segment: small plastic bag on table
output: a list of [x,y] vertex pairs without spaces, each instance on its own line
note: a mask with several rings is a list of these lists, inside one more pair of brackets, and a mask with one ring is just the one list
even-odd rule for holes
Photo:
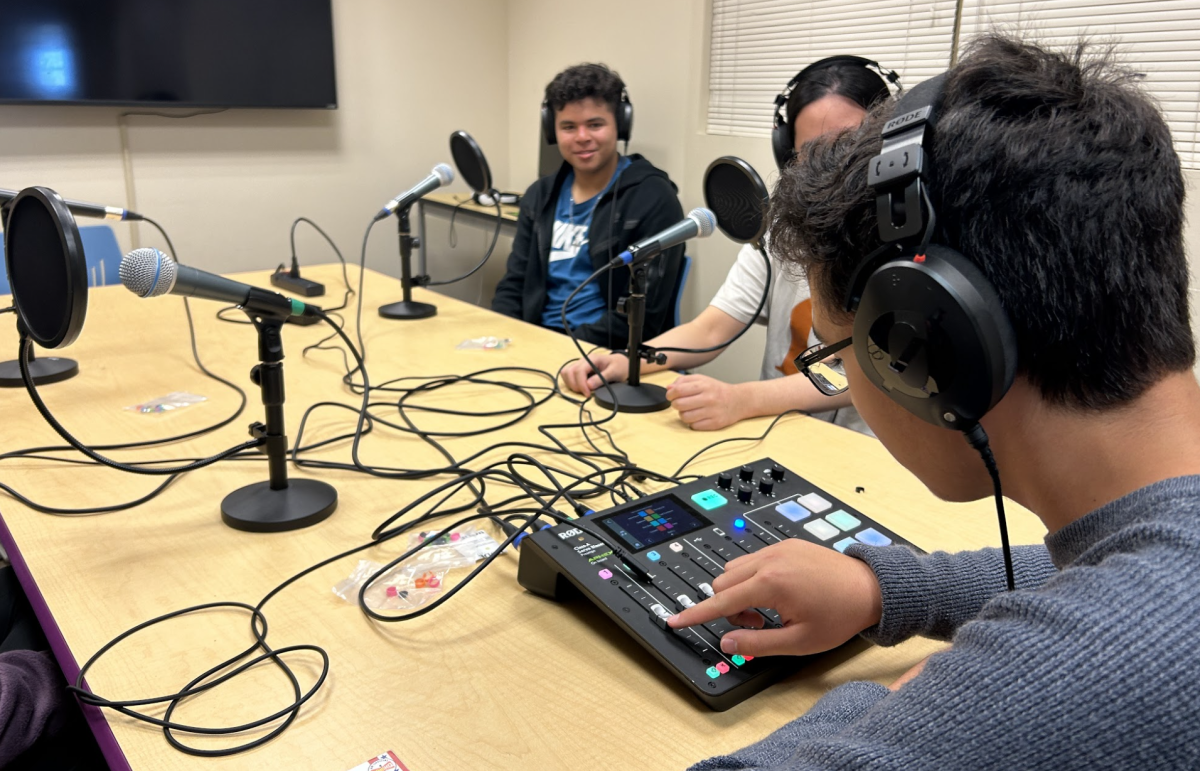
[[123,410],[146,414],[157,414],[167,412],[176,411],[192,405],[201,403],[207,400],[204,396],[183,392],[173,392],[168,394],[139,404],[127,406]]
[[[481,530],[461,530],[439,537],[437,543],[427,546],[374,581],[363,595],[364,603],[373,610],[406,610],[418,608],[436,598],[444,589],[447,574],[453,569],[470,567],[496,550],[499,545],[491,535]],[[356,604],[360,590],[366,581],[383,567],[380,563],[361,559],[349,577],[333,587],[333,592],[347,602]],[[438,530],[409,534],[409,550],[437,535]]]
[[493,336],[484,336],[478,338],[468,339],[463,341],[456,346],[456,350],[501,350],[511,345],[512,341],[508,338],[500,338]]
[[[461,529],[437,537],[436,542],[422,549],[409,560],[427,563],[442,563],[455,567],[469,567],[491,554],[499,547],[499,543],[487,532],[479,529]],[[409,534],[408,550],[410,550],[438,535],[440,531],[432,530]]]
[[[373,610],[405,610],[418,608],[435,598],[442,590],[446,574],[450,568],[440,564],[430,564],[418,565],[405,563],[397,566],[370,585],[363,597],[365,604]],[[349,577],[333,587],[333,593],[349,603],[356,605],[361,587],[368,579],[382,568],[381,564],[367,560],[360,560]]]

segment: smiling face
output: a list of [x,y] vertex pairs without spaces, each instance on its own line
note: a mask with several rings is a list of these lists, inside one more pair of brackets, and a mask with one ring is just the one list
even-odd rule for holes
[[555,128],[557,144],[564,159],[574,168],[578,175],[590,175],[606,169],[615,162],[617,151],[617,132],[615,116],[607,102],[591,97],[566,104],[563,108],[555,111]]
[[[959,502],[976,500],[992,495],[991,480],[977,453],[970,447],[960,433],[935,426],[910,413],[892,400],[866,377],[851,347],[841,353],[853,405],[891,455],[924,483],[930,491],[943,500]],[[813,295],[813,330],[824,343],[831,344],[850,336],[853,330],[853,319],[840,312],[832,313],[818,295]]]

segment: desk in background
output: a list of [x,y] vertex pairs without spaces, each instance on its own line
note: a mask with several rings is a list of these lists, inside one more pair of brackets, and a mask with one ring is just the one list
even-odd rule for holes
[[[471,203],[471,194],[435,192],[419,200],[417,216],[421,238],[414,267],[417,274],[431,274],[435,279],[443,280],[464,274],[478,263],[493,236],[497,222],[496,208]],[[462,282],[437,288],[436,292],[489,308],[496,285],[503,276],[517,224],[519,207],[504,205],[501,209],[499,236],[497,245],[487,264],[478,273]],[[452,242],[448,237],[451,223],[456,231],[456,239]]]
[[[594,767],[608,761],[629,769],[674,768],[749,744],[805,711],[830,687],[850,679],[890,682],[942,645],[925,640],[828,656],[725,713],[710,712],[599,611],[581,602],[555,603],[524,592],[516,582],[517,555],[505,554],[442,609],[400,624],[375,624],[330,591],[363,558],[385,563],[406,548],[398,539],[322,568],[285,589],[265,607],[273,647],[304,643],[325,647],[331,657],[331,677],[284,735],[255,750],[229,758],[194,758],[171,749],[159,730],[110,711],[102,714],[100,735],[115,770],[287,768],[342,771],[390,748],[414,771]],[[86,517],[51,517],[0,496],[1,534],[70,680],[98,648],[129,627],[166,612],[205,602],[236,600],[254,604],[282,579],[369,538],[376,524],[449,477],[396,481],[345,472],[289,469],[290,475],[325,479],[338,488],[340,505],[332,518],[306,530],[279,534],[245,533],[222,525],[218,503],[229,490],[267,478],[264,463],[228,462],[184,475],[151,502],[129,511]],[[190,356],[181,299],[142,300],[119,286],[91,290],[87,324],[68,354],[80,361],[81,375],[41,391],[56,416],[86,443],[148,440],[205,426],[234,411],[238,396],[199,374]],[[789,415],[764,441],[727,443],[702,456],[688,471],[708,474],[768,454],[927,550],[975,548],[998,541],[992,501],[957,506],[938,501],[873,439],[809,418]],[[418,289],[418,299],[438,302],[439,316],[405,323],[362,314],[371,383],[405,375],[463,373],[498,366],[528,366],[554,372],[576,349],[561,335]],[[167,694],[250,643],[247,614],[210,611],[149,630],[114,648],[88,676],[100,695],[126,699]],[[216,304],[193,300],[200,355],[209,368],[249,389],[250,405],[236,423],[212,435],[154,450],[112,453],[126,459],[201,457],[240,442],[262,410],[246,376],[258,359],[252,330],[215,321]],[[132,501],[162,482],[102,468],[8,459],[0,464],[0,480],[47,505],[71,507]],[[757,436],[770,420],[758,418],[719,432],[694,433],[668,412],[619,416],[605,426],[634,462],[669,474],[697,449],[721,438]],[[294,439],[304,407],[321,400],[359,404],[341,385],[342,357],[335,352],[300,352],[327,334],[324,325],[284,330],[288,430]],[[291,687],[278,670],[267,666],[181,705],[174,719],[198,725],[233,725],[269,714],[292,700]],[[61,442],[40,419],[24,391],[0,391],[0,451]],[[445,459],[414,436],[379,426],[362,441],[363,462],[412,468],[440,467]],[[556,398],[504,432],[442,441],[459,458],[503,439],[545,443],[537,425],[577,421],[578,408]],[[436,392],[422,404],[520,406],[524,399],[477,385]],[[142,415],[121,408],[179,389],[206,395],[210,401],[174,414]],[[326,408],[310,417],[305,444],[342,434],[353,425],[350,412]],[[1034,516],[1014,505],[1009,520],[1014,543],[1039,542],[1044,530]],[[399,298],[394,281],[368,271],[364,291],[367,310]],[[454,347],[485,327],[514,340],[505,350],[465,352]],[[426,415],[419,422],[450,431],[478,427],[482,419]],[[305,689],[320,670],[316,656],[289,657]],[[0,323],[0,352],[16,352],[14,324]],[[314,458],[347,459],[346,441],[312,452]],[[336,265],[305,269],[325,283],[340,280]],[[587,447],[578,430],[555,433],[573,449]],[[200,747],[229,746],[236,740],[186,738]],[[267,287],[268,272],[237,277]],[[647,380],[666,384],[675,375],[659,372]],[[508,455],[504,450],[486,454],[477,465]]]

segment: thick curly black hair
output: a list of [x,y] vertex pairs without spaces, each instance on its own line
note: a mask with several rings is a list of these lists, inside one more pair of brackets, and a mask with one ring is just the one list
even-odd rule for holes
[[[1068,52],[1056,52],[1003,35],[979,38],[948,76],[933,141],[931,191],[939,221],[938,241],[959,251],[976,263],[995,286],[1018,336],[1018,369],[1050,403],[1070,408],[1100,410],[1130,402],[1168,373],[1187,371],[1195,364],[1195,348],[1189,319],[1188,270],[1182,238],[1184,187],[1180,164],[1162,113],[1136,82],[1139,76],[1114,62],[1113,51],[1081,42]],[[803,268],[823,306],[840,309],[857,262],[879,245],[873,190],[867,186],[867,168],[881,147],[880,130],[895,107],[892,101],[874,110],[860,128],[810,142],[781,177],[772,199],[770,230],[772,251]]]
[[570,67],[559,73],[545,88],[545,101],[555,111],[563,109],[567,104],[589,98],[594,98],[607,104],[615,116],[625,85],[618,74],[602,63],[586,63]]

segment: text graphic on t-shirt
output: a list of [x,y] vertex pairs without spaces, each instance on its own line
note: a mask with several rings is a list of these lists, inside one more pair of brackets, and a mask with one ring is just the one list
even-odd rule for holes
[[583,244],[586,243],[588,226],[585,224],[575,225],[557,220],[554,224],[552,243],[549,258],[550,262],[575,258]]

